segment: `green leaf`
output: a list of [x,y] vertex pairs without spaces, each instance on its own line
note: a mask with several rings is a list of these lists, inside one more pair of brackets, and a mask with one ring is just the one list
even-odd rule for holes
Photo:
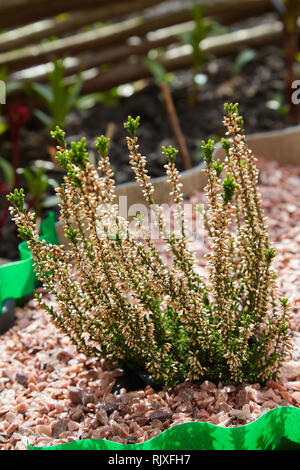
[[18,173],[23,174],[25,178],[28,188],[29,192],[33,197],[43,195],[49,185],[48,177],[42,169],[34,167],[19,169]]
[[228,174],[227,173],[226,177],[223,182],[223,187],[224,193],[221,194],[222,198],[223,198],[224,204],[228,204],[232,199],[235,193],[235,191],[238,186],[235,181],[233,177]]
[[3,80],[1,81],[5,82],[7,81],[7,77],[8,73],[7,68],[6,66],[1,66],[0,69],[0,80]]
[[77,236],[79,232],[79,230],[75,230],[71,225],[69,228],[64,231],[67,239],[70,243],[72,243],[76,245],[78,243]]
[[163,83],[167,83],[169,82],[168,73],[166,69],[157,61],[146,57],[143,59],[143,63],[147,66],[148,69],[159,84]]
[[49,85],[38,84],[33,84],[32,88],[42,99],[46,106],[49,116],[41,111],[35,113],[40,120],[50,129],[53,129],[55,125],[62,127],[64,127],[67,116],[76,103],[82,87],[82,79],[80,75],[78,75],[73,84],[68,87],[65,83],[64,74],[64,69],[63,60],[58,60],[53,62],[53,70],[48,75]]
[[87,153],[86,146],[86,140],[84,137],[78,142],[71,142],[71,149],[69,152],[69,156],[71,163],[72,163],[82,169],[84,169],[85,165],[89,160],[88,151]]
[[177,36],[183,43],[188,44],[192,47],[193,51],[193,67],[198,68],[204,63],[208,60],[208,55],[204,54],[201,48],[201,41],[207,37],[212,27],[212,23],[209,21],[204,19],[204,13],[205,7],[197,4],[193,6],[192,10],[194,22],[194,27],[191,31],[187,31]]
[[168,162],[173,164],[176,158],[177,153],[178,155],[178,150],[173,147],[170,144],[168,148],[162,146],[162,152],[166,157]]
[[50,132],[51,137],[55,140],[57,141],[58,145],[64,149],[66,148],[65,135],[66,135],[65,131],[58,126],[56,126],[55,130]]
[[124,122],[124,127],[128,132],[131,137],[134,138],[136,134],[136,131],[139,125],[140,117],[141,116],[137,116],[135,119],[130,116],[128,116],[128,120],[125,124]]
[[265,258],[267,265],[270,265],[272,261],[275,256],[276,253],[274,248],[269,248],[264,251],[265,257]]
[[14,192],[6,196],[7,199],[10,203],[12,205],[18,210],[22,212],[24,212],[24,205],[25,197],[23,188],[22,187],[19,191],[16,187],[14,191]]
[[80,94],[81,89],[83,84],[83,80],[81,76],[79,74],[76,78],[75,82],[69,87],[68,92],[68,101],[67,105],[68,107],[68,111],[70,111],[75,105]]
[[97,150],[99,154],[103,157],[106,157],[108,152],[108,145],[110,141],[110,138],[107,138],[103,135],[102,135],[97,139],[96,146]]
[[53,97],[51,89],[49,86],[38,83],[33,83],[32,85],[32,89],[40,96],[45,103],[46,105],[50,105],[53,99]]
[[24,241],[29,241],[33,239],[33,234],[31,230],[27,227],[19,226],[18,229],[18,234],[20,238]]
[[83,96],[79,96],[76,102],[76,107],[81,110],[85,110],[89,109],[93,107],[98,103],[102,104],[106,107],[112,107],[116,106],[119,102],[120,98],[120,93],[119,95],[118,86],[104,92],[97,92],[89,94]]
[[46,113],[42,111],[37,109],[38,110],[34,110],[34,115],[49,129],[53,129],[54,127],[54,122],[51,116],[47,115]]
[[231,147],[231,145],[230,141],[225,138],[222,138],[221,141],[222,146],[227,156],[229,155],[229,151]]
[[10,82],[8,81],[6,84],[6,93],[7,95],[15,91],[22,90],[24,88],[24,84],[21,82],[14,81]]
[[215,144],[213,140],[212,139],[208,139],[208,140],[206,143],[203,139],[202,144],[202,150],[204,155],[204,159],[207,165],[210,166],[213,161],[213,155],[215,148]]
[[14,185],[14,171],[13,167],[8,161],[1,157],[0,158],[0,167],[4,175],[4,178],[6,182],[8,185],[13,187]]
[[1,122],[1,119],[0,121],[0,135],[4,133],[8,128],[8,126],[5,122]]
[[232,69],[232,75],[235,76],[239,74],[241,70],[244,66],[245,65],[250,62],[257,56],[257,52],[253,49],[247,49],[243,51],[242,51],[236,56]]
[[221,163],[220,159],[217,159],[213,164],[213,168],[216,172],[217,178],[221,178],[220,177],[225,165],[225,163]]

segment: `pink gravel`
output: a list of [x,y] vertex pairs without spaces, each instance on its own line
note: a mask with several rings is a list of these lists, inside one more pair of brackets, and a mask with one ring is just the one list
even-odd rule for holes
[[[97,361],[77,352],[68,339],[53,326],[44,312],[39,310],[35,301],[30,300],[24,309],[17,308],[15,326],[0,338],[0,449],[8,450],[27,449],[27,442],[36,446],[48,446],[86,438],[105,439],[122,443],[134,443],[148,440],[174,425],[190,421],[203,421],[222,426],[237,426],[249,423],[271,409],[281,406],[300,406],[300,206],[300,167],[279,167],[276,163],[260,161],[258,165],[261,169],[260,188],[270,229],[270,237],[277,251],[276,266],[278,270],[281,294],[290,298],[293,314],[291,324],[294,342],[291,358],[284,366],[278,382],[269,382],[264,388],[257,384],[243,384],[239,386],[225,386],[207,381],[193,384],[188,381],[173,388],[156,392],[150,387],[132,392],[122,389],[116,396],[112,391],[116,378],[122,374],[121,369],[111,369],[105,360]],[[203,199],[203,192],[196,192],[190,199],[193,203]],[[46,292],[44,297],[54,301]]]

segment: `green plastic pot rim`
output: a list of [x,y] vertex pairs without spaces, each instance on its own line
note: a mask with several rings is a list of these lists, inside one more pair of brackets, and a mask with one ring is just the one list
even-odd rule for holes
[[[20,256],[20,260],[16,261],[0,266],[0,318],[2,311],[2,306],[4,301],[9,298],[18,299],[34,293],[35,285],[37,279],[33,271],[31,254],[26,242],[22,242],[18,245]],[[55,216],[53,212],[49,211],[48,216],[42,221],[41,228],[41,234],[40,239],[44,239],[48,243],[57,244],[59,243],[56,231],[56,227]]]

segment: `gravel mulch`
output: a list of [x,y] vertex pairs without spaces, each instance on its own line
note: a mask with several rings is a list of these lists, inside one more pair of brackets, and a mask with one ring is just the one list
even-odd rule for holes
[[[122,369],[113,369],[103,360],[97,361],[77,352],[67,339],[50,323],[46,314],[39,310],[35,301],[31,300],[24,309],[18,308],[15,326],[0,338],[0,448],[6,450],[27,449],[27,442],[36,446],[49,446],[81,439],[106,439],[121,443],[137,443],[150,439],[172,426],[188,421],[203,421],[226,427],[243,425],[251,422],[269,410],[281,406],[300,406],[300,264],[299,260],[300,246],[300,167],[279,167],[273,162],[258,162],[261,168],[260,185],[264,206],[269,223],[271,239],[277,251],[276,268],[278,270],[281,294],[290,298],[293,314],[291,324],[294,341],[294,348],[290,360],[284,365],[278,382],[269,382],[264,388],[258,384],[244,384],[237,386],[225,386],[209,382],[195,383],[185,382],[172,389],[166,389],[156,392],[149,386],[137,391],[127,392],[125,388],[114,394],[113,389],[117,377],[122,375]],[[203,200],[203,193],[198,192],[191,197],[192,202]],[[55,301],[45,293],[51,303]]]

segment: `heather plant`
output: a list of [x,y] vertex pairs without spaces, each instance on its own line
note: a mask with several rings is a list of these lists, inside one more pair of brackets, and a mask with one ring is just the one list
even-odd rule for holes
[[[66,145],[64,132],[58,128],[51,134],[57,139],[57,160],[66,172],[64,183],[56,190],[60,200],[61,220],[64,224],[69,247],[49,245],[38,237],[34,213],[24,210],[24,191],[16,190],[8,197],[20,235],[30,247],[38,276],[56,299],[56,304],[48,305],[39,294],[36,300],[46,309],[52,320],[71,340],[78,349],[89,355],[107,358],[130,367],[148,372],[158,384],[173,385],[186,379],[195,380],[204,378],[225,383],[262,382],[276,378],[282,364],[290,352],[289,312],[287,299],[278,297],[275,273],[271,267],[275,252],[269,243],[268,232],[257,187],[258,172],[253,154],[247,146],[237,105],[227,104],[225,118],[226,138],[221,141],[226,154],[226,161],[214,160],[214,141],[202,142],[208,182],[205,189],[208,201],[205,216],[211,248],[207,258],[209,279],[202,279],[195,269],[195,259],[187,236],[180,177],[175,165],[177,150],[172,147],[162,148],[166,159],[165,167],[180,229],[173,232],[167,228],[161,207],[155,204],[155,190],[146,169],[146,158],[140,154],[137,132],[140,118],[129,117],[125,127],[129,134],[127,141],[130,163],[147,202],[154,210],[158,229],[169,251],[173,262],[165,263],[152,239],[149,230],[141,225],[142,217],[136,217],[137,232],[132,234],[128,221],[121,217],[116,203],[115,184],[108,157],[108,139],[103,136],[98,138],[96,145],[100,157],[97,168],[90,163],[84,140]],[[111,223],[105,224],[109,214]]]

